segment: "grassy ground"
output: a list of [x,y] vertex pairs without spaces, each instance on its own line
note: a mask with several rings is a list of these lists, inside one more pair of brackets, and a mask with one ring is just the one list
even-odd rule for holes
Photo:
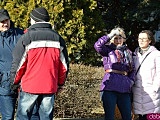
[[[104,70],[103,67],[99,67],[87,66],[80,64],[70,64],[70,70],[67,81],[66,82],[64,91],[56,97],[55,106],[55,112],[54,114],[55,118],[70,118],[68,119],[75,118],[85,118],[81,120],[103,120],[103,118],[104,112],[102,107],[102,103],[100,99],[100,94],[99,89],[102,78],[104,74]],[[116,107],[115,114],[115,119],[117,120],[121,120],[121,116],[118,109]]]
[[[84,118],[87,120],[87,118],[94,118],[91,120],[102,120],[104,113],[102,106],[102,103],[100,99],[100,94],[99,89],[102,78],[104,74],[104,70],[103,67],[99,67],[87,66],[80,64],[70,64],[70,70],[67,81],[66,82],[64,91],[56,97],[55,106],[55,112],[54,114],[55,118]],[[121,119],[120,113],[119,112],[117,108],[115,114],[115,119]]]

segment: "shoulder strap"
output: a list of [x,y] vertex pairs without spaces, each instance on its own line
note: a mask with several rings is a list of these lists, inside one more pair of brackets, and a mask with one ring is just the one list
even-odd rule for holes
[[151,52],[149,52],[145,57],[139,66],[135,74],[136,76],[142,64],[147,57]]

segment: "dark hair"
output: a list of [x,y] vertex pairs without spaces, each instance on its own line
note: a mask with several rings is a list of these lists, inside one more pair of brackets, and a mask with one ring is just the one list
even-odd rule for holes
[[139,33],[146,33],[148,37],[149,41],[150,39],[151,41],[150,45],[154,45],[155,43],[155,39],[153,33],[149,30],[144,30]]

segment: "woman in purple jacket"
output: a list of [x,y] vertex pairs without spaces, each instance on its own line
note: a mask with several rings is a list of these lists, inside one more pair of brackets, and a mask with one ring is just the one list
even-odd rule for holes
[[132,56],[132,52],[124,44],[126,37],[123,29],[118,27],[119,28],[115,28],[107,35],[105,35],[98,39],[94,46],[96,50],[103,58],[103,62],[105,73],[105,74],[102,81],[100,90],[102,94],[103,107],[105,112],[105,120],[114,120],[114,114],[116,105],[117,105],[120,111],[123,120],[131,120],[131,100],[130,98],[131,88],[134,83],[134,69]]

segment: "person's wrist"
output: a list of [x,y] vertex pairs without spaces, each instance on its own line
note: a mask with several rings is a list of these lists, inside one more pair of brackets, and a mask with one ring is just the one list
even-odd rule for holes
[[63,89],[63,86],[58,86],[58,89]]

